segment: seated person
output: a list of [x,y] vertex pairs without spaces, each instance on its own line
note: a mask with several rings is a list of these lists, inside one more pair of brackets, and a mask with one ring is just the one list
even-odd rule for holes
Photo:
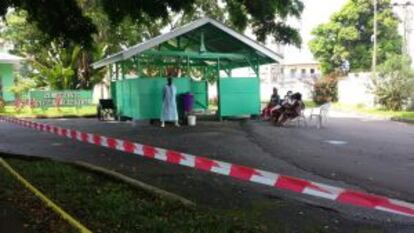
[[280,103],[280,97],[279,97],[277,88],[274,87],[273,89],[273,93],[270,99],[270,101],[267,105],[262,111],[262,118],[266,120],[270,118],[270,114],[272,109]]
[[285,104],[279,110],[274,112],[273,116],[273,120],[275,124],[279,125],[283,125],[288,119],[293,119],[299,116],[300,116],[301,112],[305,107],[301,97],[302,97],[300,93],[295,93],[290,96],[291,101],[285,101]]
[[284,97],[285,98],[281,100],[282,106],[283,104],[284,103],[290,103],[292,100],[291,95],[292,97],[293,92],[290,90],[289,90]]
[[284,112],[287,107],[289,107],[292,101],[291,94],[292,96],[292,91],[289,90],[286,94],[283,100],[281,100],[279,104],[273,107],[270,111],[270,116],[271,116],[273,121],[276,122],[278,118]]

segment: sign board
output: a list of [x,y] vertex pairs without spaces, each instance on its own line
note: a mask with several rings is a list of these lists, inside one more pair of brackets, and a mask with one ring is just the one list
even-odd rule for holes
[[86,90],[65,90],[61,91],[30,91],[29,96],[30,101],[32,102],[35,107],[43,108],[54,107],[80,107],[92,104],[92,91]]

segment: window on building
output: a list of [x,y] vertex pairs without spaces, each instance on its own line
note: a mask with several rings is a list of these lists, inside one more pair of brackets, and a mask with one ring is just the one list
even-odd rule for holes
[[315,69],[311,68],[310,71],[311,74],[314,74],[315,73]]
[[297,69],[296,68],[292,68],[291,70],[290,68],[290,77],[292,77],[292,78],[296,76]]
[[302,78],[306,76],[306,69],[301,69],[301,76]]

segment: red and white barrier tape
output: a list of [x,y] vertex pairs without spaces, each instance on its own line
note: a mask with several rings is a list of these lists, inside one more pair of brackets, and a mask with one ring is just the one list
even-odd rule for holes
[[82,142],[98,145],[104,147],[163,161],[168,163],[180,165],[236,178],[241,180],[253,182],[281,189],[309,195],[331,200],[336,202],[374,209],[407,216],[414,217],[414,204],[381,196],[345,189],[294,177],[282,175],[275,173],[252,168],[240,165],[209,159],[205,157],[196,156],[171,150],[164,149],[115,138],[102,136],[97,134],[85,133],[77,130],[73,130],[15,118],[0,116],[0,120],[45,132],[52,133],[64,137],[75,139]]

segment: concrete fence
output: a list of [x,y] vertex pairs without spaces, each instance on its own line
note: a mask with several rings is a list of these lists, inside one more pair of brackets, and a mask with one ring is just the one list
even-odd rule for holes
[[347,76],[340,79],[338,83],[338,102],[346,104],[359,105],[363,105],[369,107],[373,107],[375,104],[375,97],[372,93],[370,88],[372,85],[371,74],[367,72],[363,73],[351,73]]

